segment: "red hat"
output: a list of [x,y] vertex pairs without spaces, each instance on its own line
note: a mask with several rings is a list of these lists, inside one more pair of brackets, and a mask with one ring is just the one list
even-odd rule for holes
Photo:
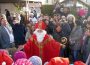
[[87,65],[81,61],[77,61],[73,63],[75,64],[73,65]]
[[3,61],[6,65],[12,65],[13,61],[11,57],[5,52],[7,51],[1,51],[0,54],[0,65],[2,65]]
[[46,24],[42,21],[35,24],[35,29],[38,29],[36,28],[41,29],[45,30],[46,28]]
[[54,59],[53,57],[47,65],[69,65],[69,59],[68,58],[56,57]]

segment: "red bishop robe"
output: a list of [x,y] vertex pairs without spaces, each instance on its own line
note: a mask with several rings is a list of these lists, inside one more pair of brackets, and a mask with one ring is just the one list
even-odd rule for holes
[[43,63],[47,61],[50,61],[51,58],[59,56],[60,48],[61,48],[60,43],[57,42],[48,35],[46,34],[42,43],[40,45],[37,41],[37,39],[35,34],[32,35],[32,36],[25,45],[24,48],[24,50],[27,56],[27,58],[30,58],[32,56],[38,56],[42,58]]

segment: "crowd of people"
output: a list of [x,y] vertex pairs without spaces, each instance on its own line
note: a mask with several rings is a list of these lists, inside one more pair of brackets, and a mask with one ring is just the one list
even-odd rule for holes
[[49,16],[48,14],[43,15],[42,13],[39,17],[38,15],[38,17],[33,14],[29,14],[27,18],[21,13],[14,13],[13,16],[11,16],[9,11],[6,9],[5,8],[6,14],[1,14],[0,17],[0,65],[68,65],[72,63],[72,64],[77,65],[90,65],[90,54],[89,56],[90,50],[90,16],[87,16],[86,18],[83,16],[79,16],[79,18],[77,18],[72,14],[69,13],[65,15],[63,11],[62,14],[58,13],[59,14],[55,13],[53,16]]

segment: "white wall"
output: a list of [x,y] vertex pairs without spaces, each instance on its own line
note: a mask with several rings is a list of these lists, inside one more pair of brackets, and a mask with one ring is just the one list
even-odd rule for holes
[[5,9],[7,9],[11,12],[9,13],[13,13],[17,11],[16,7],[11,3],[0,3],[0,6],[1,14],[5,14]]
[[[42,2],[42,5],[52,5],[53,4],[53,0],[48,0],[48,2],[47,4],[46,2],[47,0],[28,0],[26,1],[31,1]],[[27,0],[22,0],[25,1]]]

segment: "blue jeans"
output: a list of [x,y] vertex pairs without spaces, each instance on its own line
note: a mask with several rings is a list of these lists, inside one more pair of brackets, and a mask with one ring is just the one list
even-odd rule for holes
[[60,51],[60,57],[64,57],[65,48],[62,48]]
[[74,62],[78,60],[79,58],[78,59],[79,51],[80,50],[74,50],[72,51],[73,53],[73,60]]

